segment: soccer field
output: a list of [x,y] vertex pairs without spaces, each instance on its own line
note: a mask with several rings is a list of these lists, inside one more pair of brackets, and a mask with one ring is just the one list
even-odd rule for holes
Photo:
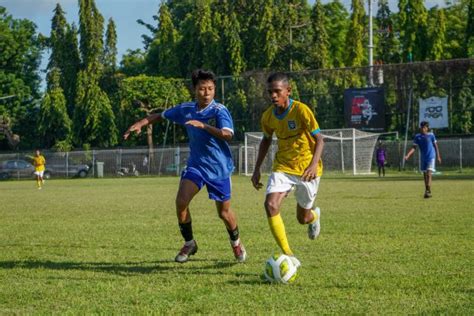
[[189,263],[177,264],[173,260],[182,243],[175,216],[174,201],[179,178],[142,178],[59,180],[47,181],[43,190],[36,190],[34,181],[0,181],[0,314],[19,313],[106,313],[261,314],[297,313],[307,315],[335,313],[342,314],[474,314],[474,256],[473,177],[434,177],[433,199],[422,199],[424,190],[422,175],[386,178],[368,177],[343,178],[327,177],[322,179],[317,203],[321,208],[321,236],[313,242],[308,239],[305,226],[298,225],[295,214],[295,201],[292,195],[284,202],[283,216],[290,244],[302,263],[297,281],[291,285],[268,284],[261,279],[265,260],[279,250],[269,230],[263,207],[264,192],[254,190],[248,177],[233,177],[233,208],[238,216],[241,236],[249,255],[247,263],[239,264],[234,261],[226,230],[206,192],[201,192],[191,205],[194,233],[200,247]]

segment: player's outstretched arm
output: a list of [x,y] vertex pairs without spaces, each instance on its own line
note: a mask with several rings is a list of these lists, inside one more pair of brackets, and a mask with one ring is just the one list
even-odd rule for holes
[[434,142],[434,147],[436,151],[438,163],[440,163],[440,165],[442,161],[439,149],[437,142]]
[[158,121],[162,118],[160,113],[154,113],[156,114],[152,114],[147,117],[136,122],[127,129],[123,136],[124,139],[126,140],[132,132],[135,132],[137,135],[141,133],[141,129],[145,126],[151,124],[152,124]]
[[413,147],[412,147],[406,155],[405,158],[405,160],[408,160],[414,152],[416,148],[415,146]]
[[264,136],[261,141],[259,147],[257,158],[254,171],[251,180],[253,185],[255,189],[260,190],[263,186],[263,185],[260,181],[261,174],[260,171],[261,166],[264,160],[272,141],[272,137],[266,137]]

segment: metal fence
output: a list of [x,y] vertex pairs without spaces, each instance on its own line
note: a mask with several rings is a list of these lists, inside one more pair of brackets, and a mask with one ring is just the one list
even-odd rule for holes
[[[184,145],[177,147],[162,148],[151,150],[145,149],[123,149],[58,152],[43,152],[47,162],[46,169],[48,176],[52,178],[97,177],[175,176],[179,176],[184,167],[189,156],[189,148]],[[438,139],[442,162],[438,169],[461,170],[465,168],[474,168],[474,138]],[[32,178],[33,168],[31,161],[31,152],[19,152],[15,153],[0,154],[0,179],[11,179]],[[387,154],[387,167],[401,169],[404,152],[404,141],[383,141]],[[234,174],[244,174],[245,163],[244,144],[237,144],[231,146],[235,168]],[[405,164],[405,169],[417,171],[419,167],[419,152],[417,151],[412,159]],[[411,146],[411,141],[407,142],[407,151]],[[327,171],[343,171],[326,168]],[[372,165],[376,166],[375,157]],[[326,163],[328,167],[332,164]]]

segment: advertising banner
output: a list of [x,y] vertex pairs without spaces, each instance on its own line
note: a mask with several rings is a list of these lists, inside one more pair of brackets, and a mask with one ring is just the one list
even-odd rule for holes
[[384,92],[382,88],[361,88],[357,89],[354,88],[350,89],[346,89],[344,93],[344,114],[346,127],[350,128],[354,128],[365,131],[376,132],[383,132],[385,129],[385,107]]
[[427,99],[419,99],[419,122],[424,121],[428,121],[430,128],[444,128],[449,127],[448,114],[448,97],[431,97]]

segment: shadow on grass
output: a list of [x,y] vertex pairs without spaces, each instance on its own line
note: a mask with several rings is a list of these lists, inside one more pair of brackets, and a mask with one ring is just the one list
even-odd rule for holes
[[222,274],[216,270],[229,268],[239,263],[232,261],[221,261],[213,259],[193,259],[185,264],[177,263],[172,260],[163,260],[147,262],[132,262],[118,263],[96,262],[57,262],[46,260],[45,261],[37,260],[0,261],[0,269],[38,269],[61,270],[100,271],[120,275],[148,274],[169,271],[181,271],[185,273],[206,274]]

